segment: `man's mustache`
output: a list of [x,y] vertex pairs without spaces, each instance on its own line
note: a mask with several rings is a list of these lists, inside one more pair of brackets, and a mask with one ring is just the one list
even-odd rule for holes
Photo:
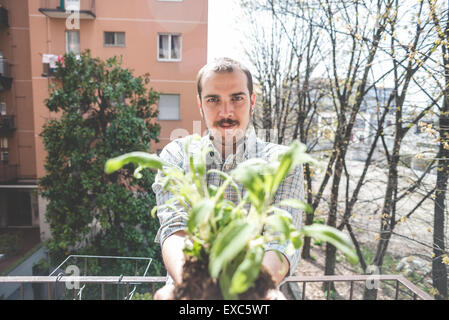
[[216,126],[222,126],[224,124],[233,125],[237,125],[237,126],[241,123],[237,120],[229,119],[230,118],[227,118],[214,122],[215,127]]

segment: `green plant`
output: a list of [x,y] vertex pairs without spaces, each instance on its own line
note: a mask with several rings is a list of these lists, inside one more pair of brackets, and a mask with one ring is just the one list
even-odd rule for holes
[[153,295],[151,293],[147,292],[148,293],[135,293],[132,298],[131,300],[153,300]]
[[44,272],[49,270],[50,268],[50,264],[47,259],[41,258],[43,259],[41,259],[33,265],[33,274],[34,272],[39,273],[40,271]]
[[0,253],[4,253],[6,257],[7,256],[12,256],[17,255],[21,248],[20,237],[16,234],[1,234],[0,237]]
[[[209,260],[209,275],[214,279],[219,281],[221,291],[225,299],[235,299],[249,288],[258,277],[266,245],[270,242],[275,241],[288,244],[288,251],[298,249],[302,244],[302,237],[307,236],[330,242],[348,256],[354,263],[357,259],[350,240],[346,235],[336,229],[323,225],[317,224],[305,226],[299,231],[294,227],[290,214],[280,206],[284,206],[309,211],[309,206],[298,199],[287,199],[273,205],[273,200],[279,186],[283,180],[297,165],[307,162],[313,162],[312,158],[305,153],[305,146],[295,140],[286,152],[269,162],[262,159],[250,159],[240,164],[229,174],[214,169],[206,171],[206,154],[211,151],[205,147],[198,156],[188,152],[192,139],[200,140],[199,135],[192,135],[183,146],[189,156],[189,168],[186,172],[164,161],[155,155],[141,152],[133,152],[108,160],[105,164],[105,172],[110,174],[130,163],[138,164],[133,174],[137,178],[141,178],[141,169],[148,168],[163,170],[162,185],[174,196],[164,204],[152,210],[153,216],[158,208],[173,208],[175,202],[181,204],[187,212],[187,233],[191,243],[185,250],[186,254],[194,256],[199,260],[205,252]],[[207,186],[206,178],[207,172],[215,172],[221,175],[224,181],[220,187]],[[240,202],[236,204],[223,198],[225,190],[229,185],[236,189]],[[245,197],[240,196],[237,182],[242,184],[247,190]],[[244,208],[246,203],[250,204],[249,212]]]
[[[58,264],[70,254],[153,257],[151,268],[158,267],[153,274],[160,274],[164,268],[156,260],[162,261],[158,244],[153,241],[158,228],[157,220],[149,219],[148,214],[156,203],[154,194],[149,191],[154,180],[154,173],[148,170],[139,181],[133,178],[132,171],[125,169],[116,174],[106,175],[103,170],[104,163],[108,159],[126,152],[150,150],[151,142],[158,141],[159,125],[153,121],[157,115],[155,104],[158,99],[158,93],[148,86],[150,80],[148,75],[135,77],[130,69],[122,68],[121,57],[111,57],[104,61],[91,56],[87,50],[78,57],[73,54],[66,54],[56,70],[54,83],[50,88],[50,96],[45,102],[49,111],[59,114],[44,125],[41,135],[47,154],[44,167],[46,174],[39,181],[41,195],[48,200],[46,219],[50,226],[52,237],[47,244],[51,260]],[[103,274],[113,271],[106,265],[102,270]],[[120,267],[113,275],[119,275],[126,271]]]

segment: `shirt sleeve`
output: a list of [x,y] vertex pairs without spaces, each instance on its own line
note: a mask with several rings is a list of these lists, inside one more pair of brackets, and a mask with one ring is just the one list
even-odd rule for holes
[[[170,205],[176,209],[170,208],[157,209],[157,216],[160,223],[160,227],[155,238],[155,242],[159,242],[162,248],[163,243],[169,236],[178,231],[186,229],[187,223],[187,217],[188,215],[184,208],[176,201]],[[182,169],[183,163],[183,150],[179,142],[175,140],[167,145],[160,153],[160,158]],[[151,185],[156,197],[156,202],[158,206],[163,205],[169,199],[173,197],[172,193],[164,189],[161,180],[164,176],[161,170],[159,170],[155,178],[155,182]]]
[[[280,185],[274,198],[273,205],[285,199],[298,199],[304,201],[304,177],[302,165],[298,165],[295,169],[290,172]],[[295,272],[299,261],[300,253],[300,249],[296,250],[292,253],[288,254],[286,250],[289,242],[281,244],[277,242],[271,242],[267,244],[266,250],[276,250],[282,253],[287,259],[290,266],[289,271],[289,275],[293,275]],[[282,209],[290,213],[292,217],[292,223],[298,230],[301,228],[302,216],[302,212],[301,210],[285,206],[278,206]]]

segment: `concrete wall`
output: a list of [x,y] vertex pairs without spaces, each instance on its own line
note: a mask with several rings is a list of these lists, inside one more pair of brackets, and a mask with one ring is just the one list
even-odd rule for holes
[[[9,273],[7,276],[32,276],[32,268],[35,263],[42,259],[47,259],[47,253],[44,247],[41,247],[29,257],[22,263]],[[11,300],[20,299],[20,284],[0,284],[0,297],[3,296],[3,299]],[[33,299],[33,293],[31,284],[25,286],[24,297],[26,299]]]

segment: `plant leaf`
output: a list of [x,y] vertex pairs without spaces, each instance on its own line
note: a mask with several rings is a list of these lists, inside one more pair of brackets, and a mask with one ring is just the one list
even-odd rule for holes
[[224,265],[228,263],[237,256],[242,249],[246,246],[252,237],[254,228],[246,221],[240,219],[233,221],[222,230],[213,244],[211,249],[209,267],[209,272],[212,278],[216,279],[218,276]]
[[313,213],[313,208],[308,204],[301,200],[297,199],[285,199],[275,204],[278,206],[286,206],[301,210],[308,213]]
[[274,230],[272,231],[279,232],[287,238],[288,238],[291,230],[292,222],[291,217],[284,215],[278,214],[274,214],[266,218],[266,224]]
[[333,245],[344,254],[345,254],[349,261],[354,264],[359,260],[354,249],[354,245],[348,235],[337,229],[326,225],[318,224],[313,224],[309,226],[304,226],[301,230],[302,233],[307,236],[315,239],[324,241],[328,242]]
[[187,224],[188,229],[191,234],[196,227],[202,227],[206,219],[207,222],[207,217],[211,215],[209,214],[214,210],[215,204],[212,199],[203,199],[194,205],[190,211],[189,218]]
[[264,251],[262,247],[254,247],[247,252],[244,259],[235,272],[232,278],[230,293],[240,294],[248,290],[257,278],[259,275],[261,265],[264,254]]
[[112,158],[106,161],[104,170],[106,174],[110,174],[120,169],[127,164],[132,163],[137,164],[140,168],[137,173],[143,168],[160,169],[164,166],[173,166],[169,163],[164,161],[155,154],[151,154],[144,152],[130,152],[114,158]]

